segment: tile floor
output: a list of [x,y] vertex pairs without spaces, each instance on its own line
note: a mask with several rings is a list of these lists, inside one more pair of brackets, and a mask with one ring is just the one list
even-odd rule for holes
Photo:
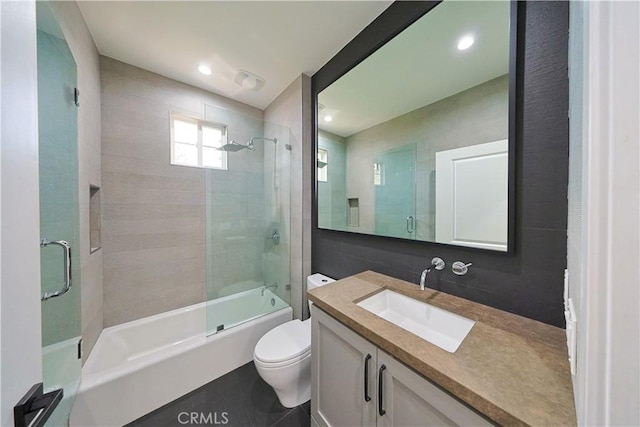
[[[127,425],[129,427],[153,427],[219,425],[234,427],[310,427],[310,401],[295,408],[286,408],[281,405],[271,387],[260,378],[252,362],[243,366],[138,419]],[[196,417],[191,421],[191,412]]]

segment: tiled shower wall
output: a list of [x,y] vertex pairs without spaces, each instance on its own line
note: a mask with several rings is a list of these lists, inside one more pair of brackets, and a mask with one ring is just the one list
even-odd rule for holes
[[264,113],[260,110],[106,57],[101,57],[102,104],[102,180],[104,276],[104,323],[106,327],[203,301],[206,297],[205,280],[206,177],[203,169],[170,165],[170,142],[169,113],[173,111],[205,119],[205,107],[214,105],[261,121]]
[[[277,143],[265,140],[255,140],[253,152],[245,149],[227,154],[228,170],[206,170],[206,203],[207,299],[221,297],[266,284],[278,284],[274,291],[289,304],[289,243],[288,239],[289,205],[289,152],[284,149],[289,140],[289,129],[214,106],[206,105],[206,120],[226,124],[228,128],[228,139],[245,144],[253,137],[277,138]],[[282,237],[278,244],[266,237],[278,229]]]
[[78,111],[78,140],[80,227],[80,256],[81,282],[81,327],[84,345],[84,359],[88,356],[103,328],[103,255],[101,250],[90,254],[89,223],[89,185],[101,186],[101,111],[100,88],[100,58],[93,40],[76,3],[65,1],[61,2],[55,1],[51,5],[73,55],[77,66],[77,82],[80,93],[80,107]]
[[[256,145],[255,151],[243,150],[227,153],[228,170],[202,169],[206,177],[206,224],[207,300],[255,287],[262,280],[261,255],[264,249],[265,242],[263,238],[262,209],[264,202],[264,194],[262,186],[263,172],[263,145]],[[228,128],[228,140],[234,140],[244,144],[253,136],[262,135],[263,130],[262,120],[237,114],[233,111],[209,105],[205,105],[205,119],[212,122],[226,124]]]
[[[264,155],[264,174],[262,178],[262,185],[264,197],[264,207],[259,213],[263,216],[264,226],[259,235],[262,240],[264,251],[261,256],[263,279],[267,285],[277,285],[274,292],[291,305],[291,290],[293,284],[291,280],[291,215],[291,171],[292,151],[286,147],[291,147],[291,130],[287,127],[265,121],[264,128],[264,136],[268,138],[277,138],[277,144],[270,141],[259,142],[263,145]],[[276,230],[281,238],[276,245],[275,240],[265,238],[272,235]]]
[[327,228],[337,230],[345,230],[347,227],[347,202],[346,179],[347,170],[346,161],[347,148],[345,144],[345,139],[328,131],[318,130],[318,148],[327,151],[328,158],[326,167],[327,181],[318,181],[317,185],[318,209],[318,226],[321,228]]
[[290,84],[265,110],[265,121],[287,127],[290,131],[290,144],[292,148],[290,152],[281,154],[290,156],[291,167],[290,174],[291,208],[290,234],[291,278],[291,305],[294,311],[294,318],[303,318],[307,315],[306,300],[306,276],[311,273],[311,166],[307,160],[311,155],[311,81],[309,76],[303,74]]

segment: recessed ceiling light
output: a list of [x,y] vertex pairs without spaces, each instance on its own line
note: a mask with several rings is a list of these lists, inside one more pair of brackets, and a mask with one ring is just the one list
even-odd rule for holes
[[325,115],[324,117],[324,121],[327,122],[331,122],[333,119],[331,115]]
[[474,43],[474,38],[471,36],[465,36],[461,38],[460,38],[458,42],[457,48],[460,50],[465,50],[471,47]]
[[202,64],[201,64],[197,66],[198,71],[203,74],[206,75],[211,75],[212,73],[212,72],[211,68],[206,65]]

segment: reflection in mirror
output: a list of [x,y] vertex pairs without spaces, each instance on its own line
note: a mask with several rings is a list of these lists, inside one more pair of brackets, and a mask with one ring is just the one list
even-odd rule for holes
[[[472,2],[444,1],[346,74],[318,94],[318,182],[317,186],[318,226],[322,228],[506,251],[508,238],[508,151],[510,99],[509,95],[510,5],[508,1]],[[358,222],[352,220],[354,202],[358,208]]]

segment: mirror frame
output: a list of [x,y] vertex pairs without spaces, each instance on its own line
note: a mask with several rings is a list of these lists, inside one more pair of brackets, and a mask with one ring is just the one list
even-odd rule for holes
[[323,228],[318,228],[318,173],[317,160],[318,138],[318,95],[325,89],[363,61],[439,4],[442,1],[395,1],[321,68],[311,78],[312,106],[312,166],[313,170],[312,197],[312,229],[314,233],[319,230],[337,233],[344,233],[432,245],[499,254],[515,254],[516,208],[516,180],[518,176],[516,169],[516,153],[517,139],[521,133],[518,118],[522,116],[521,94],[518,82],[522,77],[522,62],[518,55],[518,45],[523,42],[518,36],[519,28],[523,27],[524,18],[523,13],[524,9],[517,0],[510,0],[509,57],[509,66],[508,159],[508,220],[507,251],[501,251],[420,240],[415,240]]

